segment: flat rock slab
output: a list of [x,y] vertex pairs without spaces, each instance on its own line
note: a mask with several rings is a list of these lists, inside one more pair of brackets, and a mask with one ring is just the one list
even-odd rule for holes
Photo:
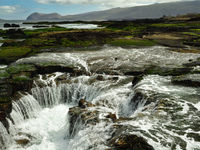
[[173,84],[188,86],[196,87],[200,87],[200,74],[188,74],[184,75],[172,77],[172,80],[171,80]]

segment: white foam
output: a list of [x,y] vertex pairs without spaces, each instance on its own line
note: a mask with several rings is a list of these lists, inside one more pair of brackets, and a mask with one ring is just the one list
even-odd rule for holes
[[11,150],[15,149],[18,150],[47,150],[45,149],[52,150],[61,150],[65,149],[66,146],[67,148],[67,143],[65,137],[67,136],[68,124],[67,119],[67,115],[69,107],[66,105],[59,105],[52,108],[45,108],[39,112],[37,116],[34,118],[29,119],[17,125],[16,128],[21,132],[32,135],[32,136],[37,138],[37,144],[33,142],[36,142],[34,141],[29,141],[34,143],[30,146],[28,147],[19,147],[19,145],[13,145],[8,149]]
[[92,24],[58,24],[58,26],[63,27],[70,29],[95,29],[99,28],[98,25]]

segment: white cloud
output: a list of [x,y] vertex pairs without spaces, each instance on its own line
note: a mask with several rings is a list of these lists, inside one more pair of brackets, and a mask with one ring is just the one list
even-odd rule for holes
[[35,0],[39,3],[46,4],[50,3],[67,4],[94,4],[99,5],[106,8],[119,7],[123,7],[136,6],[149,4],[158,3],[170,2],[181,1],[186,1],[184,0]]
[[0,6],[0,14],[8,14],[9,12],[9,14],[13,13],[17,11],[18,6]]

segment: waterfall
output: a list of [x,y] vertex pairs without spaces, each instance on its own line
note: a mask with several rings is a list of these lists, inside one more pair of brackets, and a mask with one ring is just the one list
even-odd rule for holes
[[12,141],[11,137],[8,133],[6,129],[0,121],[0,150],[2,150],[6,149],[7,146],[12,143]]
[[[198,123],[198,109],[195,109],[199,103],[195,104],[187,99],[187,95],[193,95],[198,94],[198,89],[179,86],[170,85],[170,77],[151,76],[147,76],[133,88],[131,82],[132,78],[120,76],[112,76],[102,75],[101,79],[96,75],[90,76],[68,77],[70,82],[57,84],[55,80],[55,76],[45,79],[46,84],[42,87],[37,86],[32,89],[30,93],[23,95],[19,100],[13,101],[13,110],[11,114],[14,124],[10,120],[10,135],[0,122],[0,144],[9,150],[32,150],[37,149],[44,150],[48,148],[50,150],[77,149],[81,150],[92,149],[104,149],[109,148],[106,144],[108,139],[112,138],[113,130],[113,126],[129,126],[127,132],[144,137],[158,150],[168,150],[175,145],[176,149],[193,149],[198,148],[199,142],[183,135],[177,135],[181,130],[185,135],[195,134],[195,124],[194,120]],[[96,106],[88,109],[88,113],[97,111],[100,118],[104,118],[107,113],[115,114],[119,122],[107,122],[103,119],[94,125],[79,121],[80,117],[76,119],[71,134],[69,131],[70,126],[69,113],[69,109],[78,105],[79,100],[83,98]],[[191,121],[186,123],[190,128],[179,129],[179,124],[183,124],[184,117]],[[17,144],[21,139],[29,142],[24,146]],[[180,118],[173,120],[177,116]],[[193,115],[192,119],[190,114]]]
[[37,113],[41,110],[41,107],[38,102],[33,96],[28,94],[29,95],[24,95],[20,100],[14,101],[13,102],[13,109],[11,115],[12,118],[16,124],[25,120],[26,119],[30,118],[35,117]]
[[49,86],[42,88],[37,87],[32,89],[31,91],[34,98],[38,101],[40,105],[45,107],[49,107],[57,105],[61,103],[70,103],[77,104],[80,99],[86,99],[89,101],[91,101],[100,94],[100,89],[96,87],[90,85],[86,85],[81,83],[73,83],[71,84],[63,84],[56,86]]

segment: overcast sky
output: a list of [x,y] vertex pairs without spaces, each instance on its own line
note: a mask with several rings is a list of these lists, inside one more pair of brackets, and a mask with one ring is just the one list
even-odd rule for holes
[[180,1],[190,1],[188,0],[0,0],[0,18],[3,19],[24,19],[30,14],[34,12],[49,13],[57,12],[58,13],[62,15],[75,14],[87,12],[94,11],[102,10],[117,7],[127,7],[145,5],[157,3],[171,2]]

